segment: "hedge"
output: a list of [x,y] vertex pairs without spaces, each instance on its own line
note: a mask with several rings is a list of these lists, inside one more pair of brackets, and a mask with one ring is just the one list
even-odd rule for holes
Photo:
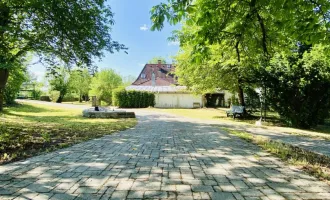
[[45,101],[50,102],[51,100],[49,96],[41,96],[40,99],[40,101]]
[[118,89],[113,91],[113,105],[122,108],[145,108],[151,106],[152,108],[155,104],[155,96],[153,93],[138,91],[127,91],[123,89]]

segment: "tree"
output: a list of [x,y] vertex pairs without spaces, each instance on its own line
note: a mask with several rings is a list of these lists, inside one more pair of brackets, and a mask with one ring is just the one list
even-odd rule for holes
[[[176,36],[181,40],[185,40],[185,42],[181,45],[179,53],[175,56],[176,64],[176,68],[175,72],[179,79],[180,84],[187,86],[197,93],[205,93],[214,92],[218,89],[225,89],[240,93],[239,92],[243,84],[251,84],[254,80],[251,81],[250,78],[253,74],[252,65],[246,65],[250,63],[245,61],[250,58],[242,55],[240,58],[242,62],[238,64],[236,57],[236,51],[234,47],[225,43],[209,45],[204,45],[209,51],[201,57],[199,52],[194,51],[193,43],[189,42],[186,36],[192,34],[199,28],[195,26],[188,26],[184,24],[181,30],[176,32]],[[241,100],[241,104],[244,105],[244,99],[242,96]]]
[[122,79],[120,75],[116,73],[113,69],[104,69],[97,73],[96,73],[95,77],[92,78],[91,89],[91,94],[95,95],[101,100],[111,105],[112,101],[112,91],[122,85]]
[[69,79],[70,75],[68,71],[63,67],[59,68],[58,68],[56,72],[49,75],[49,83],[51,91],[58,91],[59,93],[58,100],[57,98],[56,103],[62,103],[62,100],[69,90]]
[[10,76],[9,74],[7,85],[5,89],[4,90],[4,100],[6,104],[10,105],[15,103],[15,100],[20,90],[21,85],[27,80],[28,80],[28,76],[26,72],[26,68],[23,66],[15,68],[14,68],[10,70]]
[[111,26],[114,24],[113,17],[110,7],[105,5],[106,0],[82,0],[78,1],[74,0],[31,0],[27,1],[17,0],[0,0],[0,7],[0,87],[0,112],[2,109],[2,102],[3,92],[11,69],[16,68],[21,59],[25,56],[27,52],[33,52],[40,56],[42,61],[48,63],[53,63],[58,59],[68,65],[76,64],[80,66],[84,65],[91,66],[93,57],[103,57],[103,49],[112,53],[116,50],[126,49],[123,45],[113,40],[110,34]]
[[160,56],[158,57],[154,57],[147,63],[150,64],[158,64],[159,60],[161,61],[161,64],[166,64],[167,63],[165,58]]
[[88,93],[90,89],[91,80],[91,76],[89,73],[88,69],[84,68],[86,69],[80,70],[73,70],[70,74],[69,82],[69,86],[70,90],[75,92],[79,95],[79,99],[80,103],[82,101],[82,97],[83,95],[88,96]]
[[330,60],[328,54],[330,49],[329,46],[316,45],[311,49],[305,48],[302,44],[296,52],[290,53],[278,53],[271,61],[271,65],[265,69],[267,78],[266,86],[269,88],[268,92],[268,101],[277,112],[288,122],[293,126],[301,128],[309,128],[323,122],[325,118],[329,115],[330,105]]
[[[247,1],[235,0],[168,0],[168,4],[162,3],[153,7],[151,11],[151,19],[153,23],[151,30],[161,30],[164,26],[165,19],[171,24],[176,24],[184,20],[188,26],[196,26],[196,29],[188,34],[177,34],[173,39],[178,39],[182,47],[186,43],[192,44],[193,48],[192,52],[195,57],[195,61],[202,61],[208,57],[210,53],[208,46],[218,44],[227,49],[234,49],[236,61],[232,66],[236,68],[253,65],[257,67],[264,68],[269,65],[270,59],[278,49],[283,50],[290,51],[298,41],[305,43],[328,43],[328,35],[329,21],[327,16],[330,8],[330,1],[280,0],[263,1],[251,0]],[[245,75],[238,71],[237,81],[240,103],[244,105],[243,87],[243,76]],[[243,64],[242,57],[253,58],[252,60],[246,59]],[[260,86],[265,81],[259,78]]]

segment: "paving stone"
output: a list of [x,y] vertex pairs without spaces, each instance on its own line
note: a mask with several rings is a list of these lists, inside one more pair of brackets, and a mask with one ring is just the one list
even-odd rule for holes
[[209,193],[209,194],[211,198],[212,199],[231,200],[235,200],[235,198],[232,193],[222,192],[213,192]]
[[201,121],[155,113],[140,110],[136,112],[140,122],[135,128],[92,140],[50,153],[45,154],[22,161],[0,166],[0,199],[11,199],[15,197],[19,199],[102,199],[141,199],[145,198],[156,199],[234,199],[240,200],[255,199],[271,200],[290,199],[330,199],[330,189],[329,185],[286,165],[276,158],[254,145],[229,135],[217,127]]
[[213,188],[211,187],[213,186],[199,185],[192,185],[192,191],[197,192],[214,192]]

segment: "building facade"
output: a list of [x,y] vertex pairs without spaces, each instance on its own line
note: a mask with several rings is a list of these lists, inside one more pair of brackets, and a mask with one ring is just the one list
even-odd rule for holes
[[220,91],[216,93],[201,95],[196,95],[188,91],[186,86],[178,86],[178,78],[174,74],[175,70],[175,66],[171,64],[163,64],[159,60],[157,64],[146,64],[137,78],[132,84],[131,86],[126,87],[126,90],[131,90],[144,91],[151,92],[155,94],[155,107],[160,108],[189,108],[212,107],[225,107],[229,106],[227,102],[232,95],[226,91]]

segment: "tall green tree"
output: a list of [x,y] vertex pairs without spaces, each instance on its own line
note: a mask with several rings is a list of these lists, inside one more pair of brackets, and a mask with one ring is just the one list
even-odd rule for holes
[[161,64],[166,64],[166,59],[163,57],[159,56],[157,57],[153,57],[150,61],[149,59],[148,64],[158,64],[159,61],[161,61]]
[[68,93],[69,89],[69,80],[70,76],[69,72],[66,68],[62,67],[58,68],[57,69],[54,73],[49,74],[49,83],[51,91],[58,91],[59,93],[59,95],[57,99],[56,98],[56,103],[62,103],[62,101],[65,95]]
[[[234,52],[236,61],[232,64],[236,68],[254,65],[261,68],[268,66],[270,59],[278,49],[289,51],[296,45],[297,41],[309,44],[312,43],[328,43],[329,39],[329,24],[328,15],[330,7],[330,2],[325,0],[318,1],[294,0],[272,0],[268,1],[254,0],[240,1],[242,0],[168,0],[167,3],[161,3],[151,9],[151,19],[153,23],[151,30],[161,30],[164,26],[165,19],[171,24],[176,24],[184,20],[188,26],[196,26],[196,29],[188,34],[177,34],[181,45],[188,43],[193,46],[192,54],[194,55],[196,61],[202,61],[209,56],[210,52],[208,45],[218,44]],[[244,104],[243,89],[244,83],[244,74],[238,71],[237,81],[239,97],[241,104]],[[242,57],[251,58],[253,62],[247,63],[248,60],[242,61]],[[256,59],[258,61],[257,65],[253,63]],[[265,80],[260,80],[261,84]]]
[[70,74],[69,83],[69,87],[71,91],[76,92],[79,96],[79,101],[82,102],[82,97],[83,95],[88,96],[88,93],[90,89],[91,80],[92,78],[88,70],[86,68],[82,70],[73,70]]
[[90,66],[94,57],[102,58],[104,50],[111,52],[118,51],[122,49],[127,49],[123,45],[113,40],[110,33],[111,27],[114,23],[113,14],[109,6],[106,5],[106,0],[31,0],[27,1],[17,0],[1,0],[0,3],[0,99],[0,112],[2,109],[3,97],[3,93],[9,74],[11,68],[15,68],[22,58],[29,52],[33,52],[42,57],[44,62],[52,62],[58,59],[67,64],[85,65]]
[[276,54],[272,59],[269,67],[267,67],[265,71],[267,79],[265,83],[268,88],[271,88],[267,92],[270,104],[287,122],[293,126],[301,128],[311,128],[324,121],[325,118],[329,116],[330,104],[330,69],[329,46],[315,45],[311,48],[304,48],[307,46],[300,45],[295,52],[287,53],[284,52]]
[[7,85],[5,89],[4,90],[4,99],[5,103],[9,105],[14,104],[21,87],[23,83],[24,82],[28,80],[28,75],[26,71],[26,67],[22,66],[17,66],[16,68],[10,69],[10,76],[9,74]]
[[120,75],[116,73],[113,69],[104,69],[97,73],[96,73],[95,77],[92,78],[91,89],[90,93],[93,95],[96,95],[98,99],[105,102],[110,105],[111,105],[112,101],[112,91],[122,85],[122,79]]

